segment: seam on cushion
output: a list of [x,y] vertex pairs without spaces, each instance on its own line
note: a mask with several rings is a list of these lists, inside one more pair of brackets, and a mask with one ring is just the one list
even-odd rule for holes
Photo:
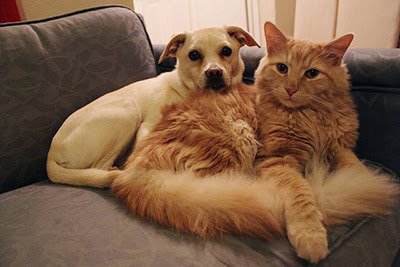
[[56,20],[65,18],[81,14],[99,10],[104,10],[110,8],[122,8],[131,11],[139,20],[144,30],[148,44],[150,47],[151,52],[153,56],[154,64],[156,68],[156,72],[159,73],[159,68],[155,58],[155,54],[149,35],[145,26],[145,24],[141,17],[133,10],[128,7],[120,5],[104,5],[106,6],[101,6],[89,8],[84,9],[60,15],[42,19],[25,21],[21,22],[16,22],[10,23],[0,24],[0,28],[5,27],[25,25],[28,25],[40,23]]
[[363,226],[372,219],[366,219],[362,221],[361,221],[354,226],[349,229],[345,234],[341,235],[336,239],[332,242],[332,246],[329,249],[329,253],[331,253],[340,246],[353,235]]
[[354,92],[360,91],[361,92],[371,92],[371,93],[375,92],[393,94],[400,94],[400,88],[394,87],[380,87],[364,85],[358,85],[356,86],[351,86],[351,91]]
[[[345,242],[349,239],[360,229],[367,223],[372,219],[369,218],[364,220],[363,220],[358,223],[350,228],[347,232],[341,235],[333,241],[331,246],[329,246],[329,253],[327,257],[327,258],[338,248]],[[318,266],[318,264],[313,264],[308,262],[306,265],[307,266]]]
[[12,26],[27,25],[45,22],[64,18],[80,14],[98,10],[110,8],[124,8],[131,11],[137,15],[133,10],[128,7],[120,5],[108,5],[104,6],[100,6],[88,8],[68,13],[46,18],[34,20],[30,20],[18,22],[14,22],[10,23],[0,24],[0,28],[5,27]]
[[141,16],[139,16],[136,12],[129,8],[125,7],[126,8],[134,13],[138,18],[141,23],[145,33],[147,40],[149,47],[150,45],[151,52],[153,56],[154,64],[156,68],[156,73],[159,74],[159,68],[158,63],[155,57],[155,52],[151,41],[148,33],[144,22]]

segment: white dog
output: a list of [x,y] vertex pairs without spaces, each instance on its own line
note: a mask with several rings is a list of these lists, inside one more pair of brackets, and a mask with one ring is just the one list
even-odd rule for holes
[[239,55],[239,48],[244,45],[253,46],[258,45],[249,33],[236,26],[230,26],[222,28],[212,28],[174,35],[167,45],[160,58],[159,62],[170,56],[177,56],[178,64],[174,71],[162,74],[157,77],[137,82],[105,95],[90,103],[69,116],[58,131],[52,141],[47,161],[47,173],[52,182],[76,185],[98,187],[109,187],[120,171],[113,167],[116,160],[132,148],[135,142],[144,137],[161,116],[160,110],[164,105],[184,100],[188,93],[197,90],[222,90],[227,87],[241,82],[244,65]]

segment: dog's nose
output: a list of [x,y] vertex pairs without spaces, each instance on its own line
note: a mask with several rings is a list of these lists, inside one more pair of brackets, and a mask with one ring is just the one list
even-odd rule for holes
[[221,68],[217,67],[211,67],[205,72],[207,77],[213,78],[220,77],[223,75],[223,70]]

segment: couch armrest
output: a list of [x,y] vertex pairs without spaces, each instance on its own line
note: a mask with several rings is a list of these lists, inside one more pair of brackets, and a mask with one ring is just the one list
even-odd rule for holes
[[104,94],[122,87],[135,81],[153,77],[157,74],[151,45],[141,19],[130,8],[110,6],[108,7],[98,7],[48,19],[0,25],[0,115],[0,193],[42,180],[47,179],[46,170],[46,158],[52,138],[65,119],[74,111]]

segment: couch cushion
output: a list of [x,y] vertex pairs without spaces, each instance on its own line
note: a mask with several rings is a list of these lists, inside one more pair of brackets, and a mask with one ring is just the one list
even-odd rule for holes
[[74,111],[104,94],[136,81],[156,76],[156,67],[151,46],[142,21],[134,12],[124,7],[100,7],[53,18],[37,21],[0,25],[0,186],[0,192],[6,191],[41,180],[46,179],[45,165],[47,152],[52,138],[65,119]]
[[[48,181],[44,181],[9,192],[0,194],[0,262],[6,266],[18,266],[28,264],[34,266],[52,265],[65,266],[186,266],[307,266],[307,262],[297,258],[289,243],[286,239],[270,241],[242,236],[234,236],[226,235],[215,240],[202,240],[186,234],[180,234],[173,230],[132,216],[107,190],[53,184]],[[367,220],[329,229],[329,246],[330,254],[319,266],[390,266],[400,245],[400,210],[398,207],[394,214],[383,218]]]

